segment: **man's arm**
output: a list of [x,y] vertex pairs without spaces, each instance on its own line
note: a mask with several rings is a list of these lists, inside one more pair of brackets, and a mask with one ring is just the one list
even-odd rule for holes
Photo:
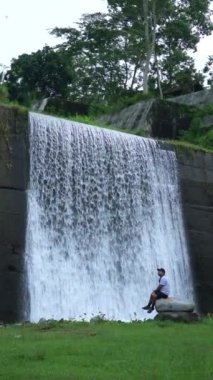
[[160,291],[162,289],[163,285],[159,284],[158,287],[153,291],[155,292],[156,291]]
[[162,287],[164,286],[166,281],[165,282],[164,278],[160,278],[159,285],[158,286],[154,291],[154,292],[157,291],[161,291]]

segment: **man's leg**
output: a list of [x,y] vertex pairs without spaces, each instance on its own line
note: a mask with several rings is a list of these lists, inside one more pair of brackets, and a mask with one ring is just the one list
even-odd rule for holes
[[149,308],[147,312],[150,313],[154,310],[156,299],[157,301],[157,294],[154,292],[153,291],[150,298],[151,302],[151,303]]
[[150,307],[147,312],[150,313],[154,310],[155,304],[157,299],[164,299],[168,298],[168,296],[164,294],[159,291],[155,291],[157,292],[153,292],[151,296],[152,300],[152,303]]
[[150,296],[150,298],[148,304],[144,307],[143,308],[144,310],[148,310],[149,313],[151,311],[149,311],[150,309],[154,310],[154,306],[157,298],[157,296],[155,292],[152,292]]

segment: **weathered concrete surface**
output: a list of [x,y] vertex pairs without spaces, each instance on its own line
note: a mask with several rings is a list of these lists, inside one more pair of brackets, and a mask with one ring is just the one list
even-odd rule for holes
[[200,127],[203,128],[208,129],[213,128],[213,115],[208,115],[204,117],[200,122]]
[[202,107],[211,104],[213,104],[213,89],[208,89],[196,92],[167,99],[172,102],[181,104],[185,105],[189,105],[193,106]]
[[[125,108],[120,111],[116,111],[109,114],[100,116],[98,120],[114,127],[134,132],[135,134],[142,135],[149,137],[166,138],[170,138],[174,139],[178,136],[180,132],[188,129],[193,118],[193,114],[188,111],[195,111],[202,107],[213,104],[213,89],[210,89],[192,93],[163,100],[155,99],[151,99],[139,102],[131,106]],[[210,113],[202,117],[199,124],[201,128],[210,129],[213,125],[213,116],[210,110]]]
[[100,121],[118,128],[134,132],[135,134],[148,136],[162,138],[176,138],[180,131],[188,129],[191,121],[191,116],[189,116],[188,107],[167,101],[154,99],[143,101],[119,111],[99,117]]
[[213,312],[213,154],[189,150],[178,150],[177,153],[179,169],[180,184],[183,203],[183,209],[190,253],[195,285],[195,289],[197,296],[200,311],[204,313]]
[[0,106],[0,301],[0,320],[8,322],[18,321],[23,319],[23,300],[24,296],[23,289],[23,257],[25,241],[26,217],[26,191],[28,179],[28,126],[28,116],[26,112],[20,111],[17,107],[12,108]]

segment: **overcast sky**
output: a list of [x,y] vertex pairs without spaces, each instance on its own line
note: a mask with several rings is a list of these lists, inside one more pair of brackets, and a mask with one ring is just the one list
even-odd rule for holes
[[[9,65],[12,58],[16,58],[23,53],[30,53],[42,49],[45,44],[50,45],[54,45],[59,41],[48,33],[48,29],[56,27],[63,27],[74,26],[74,23],[77,22],[83,13],[105,12],[107,1],[105,0],[19,0],[1,0],[0,17],[0,64]],[[198,69],[202,68],[207,59],[208,55],[213,54],[213,36],[209,36],[202,40],[198,47],[198,51],[196,55],[196,65]]]

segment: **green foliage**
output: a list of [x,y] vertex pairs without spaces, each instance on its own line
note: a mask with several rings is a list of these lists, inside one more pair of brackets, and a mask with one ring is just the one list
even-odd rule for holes
[[194,128],[196,129],[192,129],[183,132],[180,138],[181,141],[186,141],[208,149],[211,151],[213,151],[213,129],[206,131],[204,131],[198,128]]
[[8,96],[8,90],[6,85],[2,84],[0,86],[0,102],[3,103],[7,103],[9,101]]
[[7,103],[9,102],[3,103],[5,102],[0,102],[0,106],[3,107],[5,107],[5,109],[9,109],[8,108],[12,110],[15,117],[20,116],[27,116],[28,114],[28,109],[26,107],[22,106],[19,104],[15,102],[11,102]]
[[72,77],[71,69],[67,60],[65,54],[55,52],[52,48],[45,46],[43,49],[29,55],[25,53],[12,61],[11,68],[6,74],[5,78],[9,94],[10,100],[19,102],[29,107],[33,100],[47,97],[52,93],[67,96],[68,86]]
[[199,151],[208,153],[212,153],[212,149],[209,149],[195,143],[192,143],[190,140],[189,142],[184,140],[163,140],[165,141],[169,144],[173,146],[178,151],[182,151],[189,154],[189,156],[193,155],[194,152]]
[[204,134],[203,135],[201,141],[203,146],[208,148],[212,150],[213,152],[213,129],[212,129],[208,131]]
[[66,52],[72,61],[74,76],[73,80],[69,87],[71,100],[80,100],[87,103],[110,105],[120,97],[122,97],[124,92],[129,90],[144,91],[145,72],[148,76],[148,83],[152,90],[157,90],[161,83],[166,91],[170,86],[178,86],[185,93],[195,90],[202,89],[203,81],[202,75],[195,70],[193,59],[187,53],[194,50],[201,35],[207,34],[211,32],[209,1],[199,2],[163,0],[132,0],[108,0],[108,14],[97,13],[83,16],[78,24],[78,29],[72,28],[54,28],[51,33],[56,36],[64,39],[63,43],[57,45],[57,52]]
[[[97,13],[83,15],[75,28],[54,28],[51,33],[60,38],[60,42],[54,49],[46,46],[41,50],[31,54],[23,54],[13,61],[10,69],[4,78],[8,88],[10,100],[17,101],[28,106],[38,99],[44,98],[52,94],[58,94],[71,101],[89,104],[93,113],[98,114],[98,107],[107,107],[117,103],[117,99],[122,98],[124,106],[132,104],[128,92],[138,92],[159,91],[162,98],[162,90],[167,91],[172,87],[180,87],[184,93],[203,88],[203,75],[196,72],[193,60],[190,56],[201,36],[211,33],[212,28],[210,19],[209,0],[198,0],[194,1],[184,0],[131,0],[108,0],[108,10],[107,14]],[[210,71],[211,59],[204,69],[204,74],[211,76]]]
[[143,94],[143,92],[129,91],[125,91],[120,95],[122,96],[118,97],[111,102],[107,105],[101,103],[99,104],[92,103],[90,106],[89,113],[90,116],[93,117],[99,116],[108,113],[117,112],[125,108],[135,104],[141,101],[152,99],[157,97],[154,93]]
[[212,55],[210,56],[209,56],[207,61],[204,67],[203,72],[206,76],[207,74],[207,81],[208,85],[213,86],[213,55]]
[[66,41],[62,44],[57,46],[58,51],[66,51],[72,59],[74,69],[75,77],[69,88],[70,92],[69,98],[72,100],[80,100],[83,102],[101,104],[108,104],[109,100],[117,97],[122,89],[125,88],[129,75],[130,66],[128,69],[129,64],[126,58],[127,53],[124,49],[124,42],[117,24],[117,21],[107,15],[99,13],[89,15],[83,15],[78,25],[78,29],[68,28],[56,28],[52,30],[52,34],[59,36],[63,36]]
[[[192,91],[196,88],[202,89],[203,79],[201,74],[196,72],[193,61],[188,53],[194,50],[201,36],[206,34],[210,34],[212,29],[209,6],[210,6],[210,0],[199,1],[179,0],[142,0],[134,0],[130,2],[129,0],[108,0],[109,8],[113,14],[119,14],[131,24],[132,35],[134,32],[134,51],[135,57],[139,57],[139,66],[136,64],[137,73],[136,84],[142,73],[142,83],[144,86],[145,71],[148,71],[150,87],[150,81],[155,88],[162,86],[164,91],[173,86],[180,87],[183,94]],[[140,41],[143,41],[142,45]]]
[[100,323],[72,322],[66,322],[50,323],[50,329],[47,323],[32,325],[28,324],[21,326],[9,326],[0,328],[0,352],[1,358],[0,371],[2,379],[13,380],[72,380],[131,380],[135,379],[154,380],[196,380],[200,379],[207,380],[212,379],[213,373],[212,340],[212,319],[210,318],[198,323],[188,324],[150,321],[134,323],[104,322]]
[[155,98],[156,96],[152,94],[154,93],[143,94],[143,92],[132,92],[132,95],[131,92],[128,96],[128,93],[125,94],[119,98],[111,105],[110,110],[112,112],[116,112],[122,110],[122,109],[135,104],[141,101],[143,101]]
[[197,109],[194,113],[189,130],[182,132],[180,136],[180,140],[190,142],[211,150],[213,150],[213,126],[209,129],[207,129],[207,131],[205,127],[201,127],[202,120],[203,120],[205,116],[213,115],[213,105],[209,105],[202,108]]

